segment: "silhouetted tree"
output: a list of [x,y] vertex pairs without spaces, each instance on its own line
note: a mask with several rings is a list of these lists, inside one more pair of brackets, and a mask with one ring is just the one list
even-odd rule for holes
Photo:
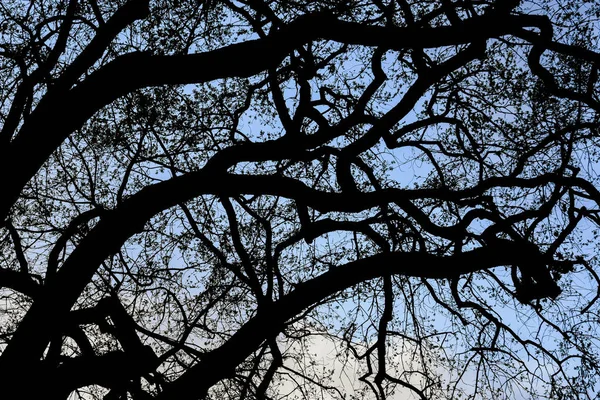
[[417,398],[421,399],[498,398],[594,399],[600,391],[600,319],[598,263],[600,123],[598,29],[600,5],[595,1],[428,0],[223,0],[5,0],[0,3],[0,171],[0,267],[1,319],[0,394],[3,399],[156,399]]

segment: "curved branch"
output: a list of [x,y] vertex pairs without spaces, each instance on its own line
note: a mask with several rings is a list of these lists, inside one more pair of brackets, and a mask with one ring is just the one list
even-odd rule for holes
[[360,282],[391,274],[436,279],[441,279],[527,260],[531,257],[530,253],[524,250],[520,244],[508,241],[501,241],[496,245],[446,257],[437,256],[425,253],[385,253],[359,260],[331,269],[322,275],[297,285],[295,290],[271,305],[260,310],[257,315],[237,331],[224,345],[205,355],[201,361],[168,386],[155,400],[181,399],[181,400],[202,398],[211,386],[232,374],[235,368],[260,346],[263,341],[282,330],[287,320],[293,317],[307,307],[341,290],[347,289]]
[[[12,165],[21,165],[20,160],[27,156],[28,162],[13,173],[12,179],[5,184],[4,194],[0,199],[0,220],[4,220],[23,187],[65,138],[87,121],[95,112],[120,97],[134,90],[150,86],[200,83],[228,77],[248,77],[266,70],[278,64],[291,50],[313,40],[322,39],[367,46],[379,46],[390,49],[429,48],[469,43],[512,33],[521,28],[537,23],[538,19],[528,16],[511,16],[502,21],[481,17],[473,18],[455,26],[431,28],[366,26],[356,23],[341,21],[332,16],[320,14],[302,16],[268,37],[230,45],[216,50],[197,54],[162,56],[143,52],[131,53],[119,57],[90,75],[87,79],[60,98],[53,96],[47,97],[31,114],[11,144],[0,155],[0,169],[7,169]],[[48,133],[47,126],[53,126],[52,131]]]

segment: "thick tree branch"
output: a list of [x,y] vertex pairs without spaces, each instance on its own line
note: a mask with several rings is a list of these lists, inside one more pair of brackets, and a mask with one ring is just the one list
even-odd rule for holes
[[510,241],[501,241],[497,245],[478,249],[448,257],[437,256],[425,253],[384,253],[357,261],[332,269],[320,276],[297,285],[294,291],[288,294],[271,306],[260,309],[258,315],[243,326],[221,347],[205,355],[200,363],[191,368],[155,398],[158,400],[194,400],[203,398],[209,388],[220,380],[229,377],[240,363],[260,346],[262,342],[283,329],[287,320],[298,314],[307,307],[320,301],[337,292],[351,287],[357,283],[391,274],[436,279],[442,279],[518,262],[531,262],[533,255],[518,244]]
[[[116,253],[129,237],[142,230],[144,225],[151,217],[164,210],[198,196],[208,194],[224,196],[236,196],[241,194],[270,195],[302,200],[309,206],[322,212],[334,211],[357,212],[388,202],[399,201],[406,206],[409,198],[431,196],[441,198],[456,199],[466,195],[474,195],[494,186],[490,184],[530,187],[557,181],[575,185],[579,182],[577,178],[566,178],[552,174],[530,179],[513,178],[493,179],[484,182],[474,189],[457,191],[430,189],[410,190],[386,189],[375,192],[343,194],[322,192],[311,188],[294,179],[277,176],[248,176],[223,174],[215,175],[214,169],[206,168],[145,188],[122,203],[119,207],[105,215],[72,253],[57,274],[56,284],[46,287],[42,298],[36,301],[23,320],[13,338],[0,359],[0,368],[18,360],[35,362],[41,355],[49,339],[50,329],[40,327],[51,326],[61,322],[85,286],[91,279],[102,261],[112,254]],[[406,210],[412,212],[412,207]]]
[[29,274],[25,274],[17,271],[0,268],[0,288],[9,288],[26,295],[31,298],[33,298],[39,293],[40,289],[39,283],[35,282]]
[[[227,77],[246,77],[254,75],[275,66],[296,47],[317,39],[331,40],[343,43],[382,47],[397,50],[412,48],[428,48],[463,44],[508,34],[538,21],[528,16],[508,17],[501,21],[480,17],[465,21],[459,26],[432,28],[367,26],[360,24],[342,21],[328,15],[309,15],[297,19],[274,34],[264,38],[235,44],[205,53],[185,55],[160,56],[147,53],[132,53],[121,56],[92,74],[85,80],[65,95],[42,102],[27,120],[14,140],[0,156],[0,168],[4,169],[12,165],[22,165],[18,170],[13,170],[12,179],[5,183],[5,195],[0,198],[0,221],[4,219],[23,187],[68,135],[83,124],[97,111],[117,98],[137,89],[150,86],[200,83]],[[28,161],[25,165],[19,163],[26,153]],[[31,148],[30,143],[36,143],[35,147]]]

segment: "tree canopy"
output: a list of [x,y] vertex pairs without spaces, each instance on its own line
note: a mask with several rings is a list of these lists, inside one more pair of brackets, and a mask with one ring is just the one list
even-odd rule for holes
[[598,258],[600,217],[600,88],[599,5],[597,1],[439,0],[5,0],[0,3],[0,295],[0,379],[3,398],[178,400],[193,399],[383,399],[596,398],[600,392],[600,267]]

